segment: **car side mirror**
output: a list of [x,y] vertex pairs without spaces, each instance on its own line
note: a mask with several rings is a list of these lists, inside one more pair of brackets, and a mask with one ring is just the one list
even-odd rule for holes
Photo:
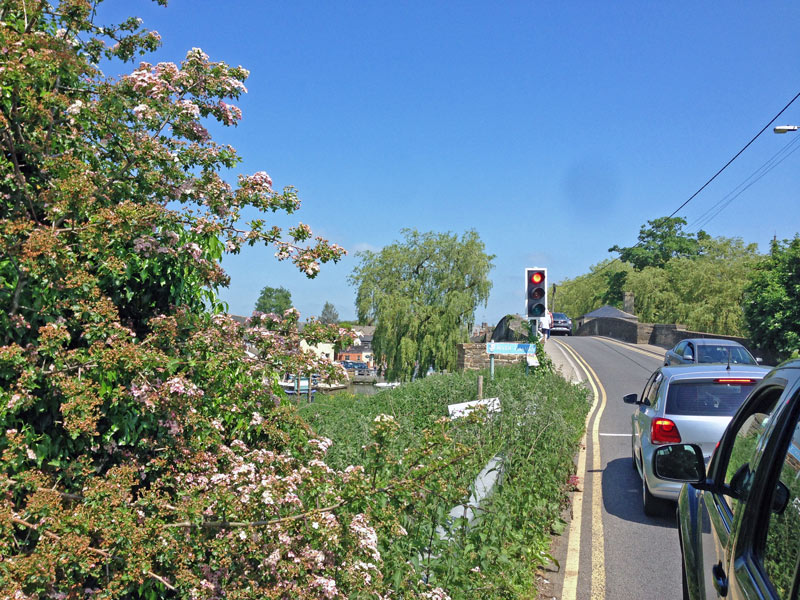
[[702,450],[697,444],[671,444],[658,447],[653,456],[653,473],[662,480],[690,483],[696,486],[704,485],[706,479],[705,462]]
[[762,364],[763,362],[763,358],[759,357],[756,357],[755,361],[756,359],[757,364]]
[[683,355],[686,360],[693,361],[694,359],[693,353],[692,352],[688,352]]
[[749,492],[751,483],[752,481],[749,463],[744,463],[732,476],[728,488],[725,490],[728,495],[738,500],[743,500]]
[[623,397],[623,402],[630,404],[638,404],[638,394],[634,393],[632,393],[624,396]]
[[779,480],[776,485],[776,488],[772,497],[771,510],[776,514],[782,514],[788,504],[791,495],[788,487],[783,482]]

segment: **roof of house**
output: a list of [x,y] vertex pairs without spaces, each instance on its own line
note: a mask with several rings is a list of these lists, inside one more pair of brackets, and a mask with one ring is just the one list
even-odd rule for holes
[[638,317],[634,315],[621,310],[612,306],[606,305],[582,316],[584,319],[589,318],[615,318],[638,321]]

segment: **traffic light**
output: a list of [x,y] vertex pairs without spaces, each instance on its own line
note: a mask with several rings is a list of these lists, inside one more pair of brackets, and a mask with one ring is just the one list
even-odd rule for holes
[[547,309],[547,268],[526,268],[526,313],[528,318],[538,318],[543,316]]

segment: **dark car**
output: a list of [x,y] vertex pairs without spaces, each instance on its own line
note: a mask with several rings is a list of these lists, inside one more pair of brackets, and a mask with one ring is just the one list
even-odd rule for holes
[[682,556],[684,599],[696,600],[724,597],[735,599],[797,599],[800,586],[798,571],[800,555],[800,360],[791,360],[773,369],[753,390],[729,424],[706,469],[702,449],[694,444],[672,444],[663,446],[654,452],[652,468],[656,476],[666,480],[685,482],[678,500],[678,527]]
[[553,322],[551,326],[551,334],[560,334],[572,335],[572,321],[565,313],[555,312],[553,315]]
[[664,365],[696,364],[700,363],[737,364],[744,364],[755,365],[759,363],[744,346],[737,342],[731,340],[710,338],[684,339],[665,353]]

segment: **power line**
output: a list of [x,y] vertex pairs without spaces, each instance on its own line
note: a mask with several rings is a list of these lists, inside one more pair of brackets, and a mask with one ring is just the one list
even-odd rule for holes
[[[800,97],[800,91],[754,136],[745,146],[744,146],[721,168],[694,193],[666,218],[670,218],[674,216],[690,202],[714,180],[751,145],[765,131]],[[599,274],[620,259],[617,257],[594,273]],[[632,248],[638,247],[643,243],[639,240]]]
[[[694,233],[696,233],[722,212],[728,206],[745,191],[770,172],[800,148],[800,137],[795,137],[739,185],[697,218],[689,227],[691,229],[696,228]],[[789,150],[792,146],[796,146],[790,150]]]
[[792,103],[800,96],[800,91],[755,135],[755,136],[720,169],[690,197],[673,212],[669,217],[671,218],[691,201],[735,160],[767,129],[771,126]]

